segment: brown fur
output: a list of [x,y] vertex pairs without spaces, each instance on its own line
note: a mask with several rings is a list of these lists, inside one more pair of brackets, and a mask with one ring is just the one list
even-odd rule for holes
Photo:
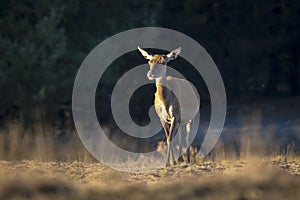
[[[175,134],[180,131],[180,127],[184,125],[190,126],[191,121],[197,113],[199,108],[198,96],[191,83],[186,80],[173,77],[166,76],[166,65],[170,60],[174,60],[178,55],[182,49],[180,47],[166,55],[158,55],[156,54],[152,56],[150,55],[144,50],[138,47],[138,49],[145,58],[149,60],[150,69],[147,74],[148,78],[151,80],[155,79],[156,85],[156,89],[155,98],[154,102],[155,110],[160,120],[165,132],[167,141],[167,156],[166,165],[169,166],[171,161],[175,164],[176,163],[174,155],[171,141]],[[179,133],[179,154],[180,156],[177,161],[182,162],[183,160],[181,155],[182,149],[182,135],[183,134]],[[187,149],[187,162],[190,162],[189,155],[189,146]],[[187,130],[187,139],[190,132]]]
[[152,59],[149,61],[157,64],[166,64],[164,56],[155,54],[156,55],[153,55]]

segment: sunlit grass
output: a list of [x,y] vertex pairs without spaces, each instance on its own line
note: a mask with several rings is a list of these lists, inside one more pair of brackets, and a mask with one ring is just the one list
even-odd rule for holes
[[[224,160],[220,162],[216,162],[207,160],[201,163],[189,164],[184,163],[144,173],[127,173],[114,170],[99,163],[69,162],[14,161],[0,161],[0,181],[1,185],[0,198],[5,199],[15,198],[19,197],[33,199],[52,199],[50,198],[73,199],[135,199],[138,197],[142,199],[179,199],[183,198],[220,199],[264,199],[296,199],[300,197],[300,183],[298,175],[289,169],[293,168],[283,168],[273,161],[279,161],[275,158],[262,160],[257,158],[237,160]],[[298,159],[285,164],[300,169],[300,161]]]
[[[0,199],[139,199],[260,199],[300,199],[300,156],[295,151],[292,143],[282,149],[276,146],[268,149],[265,143],[271,144],[269,136],[260,137],[259,130],[241,130],[240,147],[238,152],[233,148],[224,145],[221,140],[210,154],[204,159],[199,159],[196,148],[192,148],[191,163],[181,163],[168,167],[154,168],[150,171],[134,170],[133,166],[147,167],[151,164],[155,165],[155,158],[141,157],[137,160],[130,158],[124,161],[123,166],[125,170],[132,171],[128,173],[118,171],[105,166],[91,157],[81,144],[76,134],[62,141],[58,140],[54,129],[48,128],[42,130],[41,125],[36,125],[34,134],[21,129],[19,124],[15,123],[8,126],[0,132]],[[164,157],[165,146],[164,142],[159,142],[157,149],[157,157]],[[185,151],[183,156],[186,161]]]

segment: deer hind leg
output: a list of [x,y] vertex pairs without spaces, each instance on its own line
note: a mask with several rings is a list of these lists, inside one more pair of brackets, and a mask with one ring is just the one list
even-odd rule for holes
[[190,163],[190,133],[192,124],[192,120],[190,120],[186,125],[186,136],[187,152],[187,163]]
[[184,162],[182,154],[182,146],[183,138],[184,134],[181,125],[178,129],[179,139],[179,150],[178,154],[179,156],[177,162],[180,163]]

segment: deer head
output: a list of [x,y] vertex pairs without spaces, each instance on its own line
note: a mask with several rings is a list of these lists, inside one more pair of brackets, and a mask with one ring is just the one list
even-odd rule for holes
[[181,50],[181,47],[178,48],[172,51],[165,55],[160,55],[156,54],[152,55],[148,54],[147,52],[139,47],[137,48],[145,59],[149,60],[148,63],[150,67],[150,69],[147,74],[147,76],[149,80],[153,80],[159,78],[165,78],[166,76],[166,64],[170,61],[176,59],[179,54]]

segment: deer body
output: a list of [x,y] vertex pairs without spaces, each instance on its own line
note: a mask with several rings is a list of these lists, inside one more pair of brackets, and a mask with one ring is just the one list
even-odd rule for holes
[[[182,143],[184,126],[186,126],[187,137],[187,141],[189,134],[192,120],[198,112],[199,108],[199,97],[197,91],[190,82],[184,79],[176,78],[177,77],[166,76],[166,66],[167,62],[176,58],[180,52],[181,48],[175,50],[166,55],[155,55],[151,56],[144,50],[138,47],[139,50],[144,57],[149,60],[150,69],[147,74],[149,80],[155,80],[156,88],[154,103],[155,110],[165,131],[167,142],[167,158],[166,165],[169,166],[171,161],[175,164],[175,160],[173,150],[171,143],[172,138],[179,130],[179,155],[178,162],[183,162],[182,153]],[[190,160],[189,155],[189,148],[187,148],[187,162],[191,161]],[[172,160],[170,158],[171,155]]]

